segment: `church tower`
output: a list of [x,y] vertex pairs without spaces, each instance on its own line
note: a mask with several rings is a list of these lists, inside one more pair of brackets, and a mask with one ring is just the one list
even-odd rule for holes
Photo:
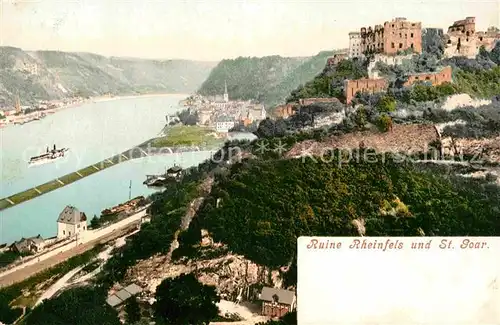
[[228,96],[227,85],[226,80],[225,82],[225,87],[224,98],[224,102],[226,102],[226,104],[229,100]]

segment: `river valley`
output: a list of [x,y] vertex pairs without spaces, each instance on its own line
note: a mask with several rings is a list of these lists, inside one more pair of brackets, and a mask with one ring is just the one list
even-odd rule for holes
[[[0,141],[2,148],[0,155],[1,169],[0,197],[5,197],[43,183],[99,161],[130,148],[158,135],[164,126],[166,114],[173,114],[179,109],[178,102],[186,95],[167,95],[127,98],[84,104],[80,106],[66,109],[35,122],[0,129]],[[56,221],[59,214],[66,205],[73,205],[83,212],[91,219],[94,214],[98,215],[103,209],[128,200],[129,196],[148,195],[155,191],[142,185],[146,174],[162,173],[166,168],[177,164],[184,168],[195,165],[211,156],[208,152],[190,152],[150,157],[134,160],[117,165],[57,190],[19,205],[0,212],[0,243],[10,243],[23,237],[41,235],[46,238],[55,235],[57,227]],[[70,148],[68,156],[52,163],[28,168],[27,162],[31,156],[37,155],[53,145]]]

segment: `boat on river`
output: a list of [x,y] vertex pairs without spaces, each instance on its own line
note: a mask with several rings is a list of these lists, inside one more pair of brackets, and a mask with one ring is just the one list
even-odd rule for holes
[[146,175],[146,180],[142,183],[145,185],[149,187],[163,187],[167,185],[168,183],[173,182],[178,182],[180,179],[182,175],[182,169],[180,166],[174,165],[174,166],[168,169],[165,173],[166,174],[158,175]]
[[49,150],[48,146],[44,154],[43,154],[36,156],[30,158],[29,164],[30,168],[32,166],[39,165],[55,161],[56,160],[63,158],[65,156],[65,152],[69,150],[69,148],[56,149],[56,148],[55,144],[52,150]]

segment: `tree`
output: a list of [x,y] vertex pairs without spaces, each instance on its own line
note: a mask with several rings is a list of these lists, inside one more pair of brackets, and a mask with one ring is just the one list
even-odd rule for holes
[[190,109],[186,109],[179,112],[178,111],[177,116],[181,122],[185,125],[196,125],[198,121],[198,113],[196,112],[191,112],[191,110]]
[[497,41],[495,46],[489,54],[489,56],[490,60],[491,60],[498,65],[500,65],[500,41]]
[[396,110],[396,100],[392,97],[388,95],[385,95],[381,97],[377,104],[377,107],[380,112],[392,112]]
[[100,227],[100,222],[99,218],[95,215],[94,216],[91,220],[91,221],[90,225],[92,229],[96,229]]
[[164,280],[156,289],[156,301],[154,308],[156,321],[161,324],[182,325],[200,325],[207,324],[217,316],[219,311],[216,305],[220,300],[216,292],[215,287],[205,285],[200,283],[193,274],[183,274],[177,277]]
[[287,122],[282,119],[273,120],[269,118],[265,118],[267,119],[261,121],[258,127],[256,132],[253,133],[260,138],[279,137],[284,136],[288,127]]
[[360,107],[355,113],[354,117],[354,121],[357,127],[363,130],[367,122],[367,117],[366,110],[364,107]]
[[381,131],[386,132],[390,130],[392,130],[392,118],[385,114],[382,114],[378,119],[377,123],[379,128]]
[[269,118],[264,119],[260,122],[256,132],[254,134],[260,138],[264,138],[273,136],[274,132],[274,121]]
[[135,323],[141,320],[141,309],[138,302],[136,297],[134,296],[127,300],[127,303],[125,307],[126,317],[127,323]]
[[59,296],[50,300],[46,300],[35,308],[26,318],[24,322],[25,325],[65,325],[69,324],[74,325],[86,325],[90,324],[109,325],[121,325],[117,312],[107,304],[104,298],[105,293],[90,287],[82,287],[68,290],[64,292]]

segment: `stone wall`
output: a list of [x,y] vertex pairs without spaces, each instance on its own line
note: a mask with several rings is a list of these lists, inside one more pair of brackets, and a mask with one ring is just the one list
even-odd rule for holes
[[299,99],[299,104],[302,106],[306,106],[318,103],[338,103],[339,101],[337,98],[333,97],[328,97],[326,98],[309,98]]
[[452,82],[452,67],[448,66],[437,72],[420,73],[409,75],[407,80],[404,85],[406,87],[410,86],[415,83],[420,81],[431,82],[433,86],[439,85],[448,82]]
[[404,61],[408,61],[412,59],[415,54],[403,55],[392,56],[380,54],[376,54],[370,61],[367,68],[368,72],[368,75],[370,79],[379,79],[378,74],[375,68],[377,63],[380,62],[384,63],[391,66],[404,64],[403,63]]
[[339,54],[336,54],[331,57],[330,56],[327,60],[327,65],[330,66],[336,65],[341,61],[347,58],[348,55],[343,53]]
[[387,89],[388,85],[388,81],[385,79],[359,79],[355,80],[346,80],[344,86],[344,92],[347,104],[351,103],[352,100],[355,96],[357,92],[366,92],[373,93],[383,91]]

